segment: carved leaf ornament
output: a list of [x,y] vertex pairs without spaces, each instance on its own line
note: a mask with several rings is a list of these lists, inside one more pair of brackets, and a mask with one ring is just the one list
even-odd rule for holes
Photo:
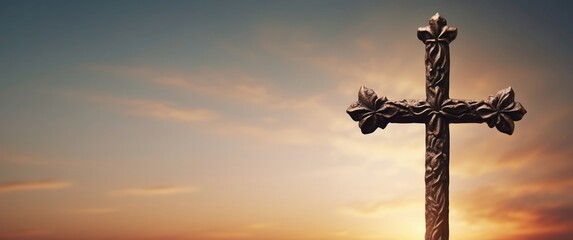
[[374,132],[379,127],[383,129],[388,125],[389,119],[395,115],[397,111],[397,109],[386,104],[387,100],[384,96],[380,98],[377,95],[372,89],[362,86],[359,91],[358,96],[358,101],[353,103],[347,110],[348,113],[354,121],[359,121],[359,126],[363,134],[368,134]]
[[519,102],[515,102],[514,98],[515,96],[513,89],[509,86],[508,88],[501,90],[494,96],[490,96],[483,105],[477,108],[478,112],[487,123],[490,128],[496,127],[501,132],[511,135],[514,131],[514,121],[520,121],[527,112],[525,109]]

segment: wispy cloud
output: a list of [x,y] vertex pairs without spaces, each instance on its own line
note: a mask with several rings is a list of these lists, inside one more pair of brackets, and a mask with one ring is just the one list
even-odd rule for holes
[[[314,121],[310,122],[305,119],[327,119],[332,113],[325,103],[325,99],[320,96],[312,96],[300,98],[284,98],[282,94],[263,84],[255,83],[251,85],[245,83],[226,80],[216,83],[206,81],[197,86],[193,83],[181,78],[164,78],[158,77],[152,81],[171,84],[175,84],[177,89],[185,89],[207,94],[211,101],[225,101],[234,100],[258,106],[268,110],[268,115],[258,118],[244,120],[236,119],[230,114],[225,114],[228,108],[218,111],[208,108],[185,108],[171,102],[134,98],[93,95],[81,96],[91,101],[107,105],[123,113],[136,116],[195,124],[208,122],[209,126],[204,124],[202,130],[224,136],[237,136],[242,138],[247,136],[253,139],[258,139],[266,142],[270,141],[298,145],[303,144],[318,143],[319,141],[310,130],[323,126],[322,121]],[[160,75],[150,70],[133,70],[116,70],[130,73],[134,72],[138,74],[142,71],[146,74]],[[280,116],[291,111],[293,118],[285,118]],[[241,73],[232,73],[245,79],[253,79]],[[299,126],[293,126],[293,121],[304,123]],[[235,79],[231,75],[228,79]],[[253,82],[256,80],[247,80]]]
[[120,195],[146,196],[172,195],[178,194],[191,193],[197,191],[198,189],[197,187],[189,186],[183,186],[166,185],[162,186],[140,187],[128,188],[120,189],[112,192],[113,194]]
[[54,163],[60,163],[65,162],[60,159],[55,159],[51,157],[43,156],[33,153],[27,153],[16,151],[9,149],[4,149],[0,148],[0,162],[3,162],[12,164],[35,165],[46,165]]
[[[388,38],[383,32],[364,34],[349,34],[335,41],[323,42],[312,29],[302,29],[279,25],[264,25],[260,30],[256,40],[260,43],[265,52],[286,60],[311,66],[330,75],[332,79],[331,84],[335,84],[339,93],[348,96],[353,96],[362,84],[378,90],[378,94],[411,98],[417,96],[424,97],[423,78],[423,67],[422,62],[411,61],[424,52],[413,52],[411,44],[395,43],[388,45],[383,42]],[[345,51],[340,49],[341,44],[345,45]],[[418,79],[423,81],[414,81]]]
[[38,163],[42,163],[42,161],[40,160],[35,156],[26,155],[22,154],[18,154],[4,149],[0,149],[0,161],[5,162],[23,164],[33,163],[32,164]]
[[255,223],[247,225],[247,228],[252,229],[259,230],[263,229],[267,229],[273,226],[273,224],[271,223],[261,222],[259,223]]
[[419,203],[419,201],[410,197],[406,198],[398,198],[386,200],[380,200],[372,202],[360,201],[356,201],[349,203],[345,206],[339,209],[341,213],[348,213],[352,215],[361,216],[371,216],[375,215],[384,214],[385,212],[394,211],[401,209],[410,207],[415,204]]
[[88,99],[97,102],[108,104],[115,107],[119,107],[119,109],[129,114],[153,118],[172,120],[191,123],[209,121],[218,118],[220,115],[216,112],[212,110],[203,108],[184,108],[168,102],[154,101],[140,99],[124,98],[104,96],[89,96]]
[[252,234],[248,232],[236,231],[222,231],[218,232],[211,232],[202,234],[202,238],[203,237],[207,239],[244,239],[247,237],[251,236]]
[[238,71],[203,71],[198,73],[190,74],[186,76],[161,76],[151,79],[152,83],[203,94],[216,99],[221,98],[225,98],[252,104],[263,105],[269,103],[273,103],[278,99],[272,93],[270,87],[260,82],[263,82],[246,73]]
[[67,212],[75,214],[90,215],[97,215],[113,213],[114,213],[120,210],[116,208],[77,208],[75,209],[70,209],[66,210]]
[[40,180],[38,181],[16,181],[10,182],[0,183],[0,193],[3,193],[21,191],[41,190],[48,189],[61,189],[66,188],[71,186],[72,182],[62,181]]
[[[571,198],[571,194],[565,194],[548,191],[513,191],[512,187],[502,186],[488,186],[490,187],[479,188],[460,197],[455,197],[456,208],[460,215],[457,221],[462,222],[466,222],[470,226],[481,226],[483,230],[499,236],[503,239],[568,239],[573,235],[573,231],[570,227],[573,222],[573,207],[567,199]],[[571,192],[572,187],[568,187],[564,191]]]
[[222,101],[245,104],[271,110],[298,109],[312,107],[316,106],[313,101],[320,97],[315,94],[311,96],[306,96],[294,98],[287,96],[287,91],[280,91],[279,86],[273,85],[273,79],[268,79],[243,70],[221,68],[221,69],[213,68],[182,72],[182,71],[138,67],[120,66],[90,66],[94,70],[106,73],[131,77],[139,80],[138,83],[145,83],[168,88],[177,91],[184,91],[194,93],[215,101]]
[[95,71],[134,78],[148,83],[173,88],[179,90],[189,91],[205,95],[216,99],[220,98],[227,99],[231,99],[252,104],[264,104],[276,98],[271,93],[272,89],[260,78],[241,70],[231,69],[205,69],[198,71],[186,72],[171,70],[164,70],[152,68],[114,66],[97,65],[87,67]]

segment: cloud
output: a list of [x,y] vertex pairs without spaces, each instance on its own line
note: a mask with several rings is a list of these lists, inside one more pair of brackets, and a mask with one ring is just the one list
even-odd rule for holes
[[[417,41],[406,43],[397,40],[389,41],[387,34],[382,32],[361,34],[354,33],[346,35],[342,34],[338,39],[325,42],[315,34],[316,30],[295,28],[282,25],[265,25],[260,30],[256,40],[265,52],[289,61],[314,68],[330,75],[331,80],[325,84],[337,86],[336,91],[346,97],[355,95],[360,86],[364,85],[378,90],[378,94],[386,96],[396,96],[400,98],[424,97],[424,69],[422,64],[423,48]],[[419,52],[411,49],[414,44],[420,47]],[[340,50],[340,45],[345,45],[344,49]],[[419,63],[411,60],[420,59]]]
[[100,72],[116,75],[126,76],[146,81],[152,84],[168,87],[178,90],[182,90],[202,94],[214,99],[232,99],[236,101],[252,104],[262,105],[279,99],[271,93],[273,91],[268,84],[262,84],[269,81],[267,81],[241,70],[229,69],[203,69],[199,71],[186,72],[139,67],[106,66],[101,65],[95,66],[88,66],[88,68]]
[[[558,126],[566,124],[567,120],[563,115],[554,115],[535,121],[535,129],[523,129],[522,139],[517,140],[519,144],[499,145],[500,140],[484,141],[477,145],[461,142],[459,146],[470,145],[476,148],[466,155],[470,158],[460,163],[451,171],[456,176],[464,175],[463,179],[454,179],[456,185],[464,187],[452,194],[452,208],[460,214],[454,216],[454,220],[465,225],[460,230],[466,233],[479,232],[488,232],[504,240],[571,239],[573,220],[571,216],[573,195],[573,163],[569,160],[573,158],[573,151],[570,147],[570,135]],[[482,239],[476,235],[466,239]]]
[[67,210],[69,213],[87,215],[97,215],[113,213],[114,213],[120,210],[119,209],[113,208],[79,208],[75,209],[69,209]]
[[222,232],[215,232],[205,233],[202,235],[204,238],[211,239],[243,239],[252,235],[251,233],[238,231],[224,231],[226,232],[220,231]]
[[0,161],[9,163],[24,164],[41,164],[46,162],[42,161],[39,157],[35,156],[28,155],[15,153],[15,152],[8,151],[4,149],[0,149]]
[[262,222],[260,223],[255,223],[247,225],[247,228],[257,230],[267,229],[273,226],[273,224],[269,223]]
[[124,75],[152,85],[167,87],[172,90],[190,92],[201,95],[206,98],[217,101],[225,101],[229,103],[239,103],[260,108],[276,110],[291,109],[290,110],[317,106],[312,102],[321,97],[316,95],[293,98],[285,96],[286,91],[280,91],[278,86],[272,85],[273,79],[268,79],[243,70],[223,68],[215,69],[210,68],[184,72],[180,71],[153,68],[133,67],[111,66],[92,66],[91,68],[101,72],[117,75]]
[[116,97],[90,96],[87,98],[96,102],[100,102],[120,107],[125,113],[152,118],[172,120],[177,121],[190,123],[210,121],[219,118],[220,115],[216,112],[205,108],[196,108],[192,109],[179,107],[172,103],[139,99],[122,98]]
[[38,166],[40,165],[44,166],[47,165],[62,164],[69,163],[68,159],[63,159],[59,157],[55,157],[47,155],[38,154],[33,152],[27,152],[15,151],[11,149],[0,148],[0,162],[19,165],[34,165]]
[[114,194],[119,195],[147,196],[171,195],[188,193],[192,193],[198,190],[198,188],[190,186],[172,186],[167,185],[163,186],[158,186],[144,187],[130,188],[120,189],[113,192]]
[[[205,108],[181,108],[174,103],[143,99],[93,95],[85,97],[91,101],[117,108],[123,113],[150,118],[176,121],[195,124],[208,122],[210,125],[202,125],[202,130],[222,136],[235,137],[248,137],[266,142],[270,141],[298,145],[317,143],[319,139],[308,129],[314,129],[325,125],[318,121],[309,122],[307,118],[318,118],[327,119],[332,111],[326,103],[326,98],[320,95],[296,98],[288,98],[271,86],[265,80],[254,77],[241,71],[220,70],[216,71],[205,70],[198,73],[171,73],[159,70],[141,68],[117,67],[100,67],[99,71],[105,71],[114,74],[127,74],[133,77],[139,77],[147,79],[149,83],[168,86],[175,90],[184,90],[203,95],[208,98],[210,102],[230,102],[231,108],[235,108],[234,104],[238,102],[251,106],[255,106],[258,113],[249,115],[247,120],[241,120],[246,116],[236,116],[230,113],[226,114],[222,111],[229,111],[228,107],[219,111]],[[282,117],[286,113],[293,118],[287,118]],[[266,115],[260,117],[261,112]],[[302,124],[295,125],[295,121]],[[253,108],[247,108],[247,112]]]
[[[162,85],[170,87],[174,90],[183,90],[204,95],[213,101],[229,101],[242,103],[257,107],[258,114],[250,115],[248,121],[238,119],[221,111],[217,113],[217,118],[212,119],[210,124],[201,129],[221,136],[242,138],[247,137],[264,142],[281,143],[292,145],[304,145],[321,144],[332,145],[339,153],[364,156],[371,159],[374,154],[368,153],[367,149],[386,154],[393,148],[374,148],[375,144],[358,144],[352,136],[358,136],[357,123],[353,123],[343,112],[347,105],[340,106],[332,104],[331,99],[340,96],[335,92],[326,93],[322,92],[311,96],[293,97],[285,96],[284,92],[278,90],[270,84],[268,79],[261,79],[243,71],[222,69],[185,73],[135,67],[105,67],[100,70],[116,74],[126,74],[130,76],[147,79],[149,83]],[[124,99],[120,101],[113,101],[135,109],[128,111],[142,116],[156,116],[144,110],[165,106],[165,103],[146,100],[136,100]],[[353,95],[348,104],[356,99],[358,84],[352,88]],[[331,68],[336,69],[343,67],[338,65]],[[266,116],[258,117],[261,113]],[[401,84],[403,80],[395,82]],[[407,86],[403,89],[412,89]],[[377,77],[372,76],[371,80]]]
[[16,181],[10,182],[0,183],[0,193],[3,193],[21,191],[40,190],[47,189],[61,189],[66,188],[71,186],[72,182],[62,181],[40,180],[38,181]]
[[276,96],[271,93],[272,90],[266,85],[261,83],[262,81],[246,73],[238,71],[204,71],[186,76],[176,76],[172,77],[166,76],[159,76],[150,80],[156,84],[203,94],[216,99],[225,98],[252,104],[261,105],[277,101]]
[[371,216],[376,215],[383,214],[390,211],[394,211],[402,209],[411,207],[411,206],[419,203],[419,201],[408,197],[409,198],[398,198],[386,200],[380,200],[372,202],[359,201],[351,202],[339,210],[343,213],[348,213],[352,215],[361,216]]
[[544,188],[540,185],[531,185],[525,182],[520,185],[509,186],[501,185],[492,185],[453,195],[453,208],[460,213],[456,217],[455,221],[467,223],[468,226],[481,226],[482,230],[496,235],[501,239],[569,239],[568,237],[573,235],[573,231],[570,227],[573,223],[573,205],[571,204],[573,185],[564,186],[557,192],[548,185]]
[[556,240],[568,240],[573,239],[573,231],[571,230],[555,230],[553,231],[549,231],[534,233],[527,233],[523,234],[517,233],[511,236],[503,238],[499,238],[502,240],[549,240],[547,239]]

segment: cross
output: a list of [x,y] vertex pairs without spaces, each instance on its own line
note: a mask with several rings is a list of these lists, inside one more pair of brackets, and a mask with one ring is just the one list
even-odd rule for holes
[[350,105],[347,112],[353,120],[359,122],[359,126],[363,134],[373,133],[378,128],[384,129],[388,123],[424,123],[426,127],[425,182],[425,200],[426,240],[449,240],[449,155],[450,151],[449,134],[449,123],[487,123],[490,128],[495,127],[501,132],[511,135],[514,130],[514,122],[522,119],[526,112],[522,105],[514,100],[514,93],[511,87],[501,90],[486,100],[479,101],[454,99],[449,99],[449,77],[450,67],[449,44],[457,37],[457,28],[449,27],[445,19],[437,13],[429,19],[429,26],[418,28],[417,36],[425,45],[426,89],[426,100],[408,100],[392,101],[383,96],[379,98],[374,91],[362,85],[358,93],[358,101]]

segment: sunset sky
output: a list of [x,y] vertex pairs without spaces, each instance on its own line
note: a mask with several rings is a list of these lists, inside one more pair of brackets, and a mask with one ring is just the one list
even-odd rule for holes
[[535,3],[484,1],[422,3],[361,1],[0,1],[0,239],[55,239],[284,240],[418,240],[424,238],[424,126],[420,124],[394,124],[365,136],[346,113],[362,84],[391,99],[424,99],[424,45],[416,38],[416,28],[427,25],[428,19],[438,11],[459,32],[451,47],[451,98],[481,100],[510,85],[528,112],[517,124],[512,137],[482,124],[451,125],[450,237],[454,240],[573,240],[573,26],[573,7],[564,1],[539,1]]

